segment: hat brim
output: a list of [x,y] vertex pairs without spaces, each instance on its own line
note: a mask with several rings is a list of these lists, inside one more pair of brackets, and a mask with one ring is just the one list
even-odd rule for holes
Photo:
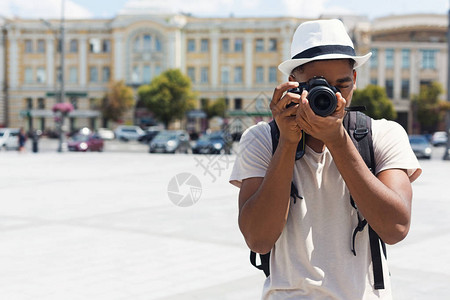
[[339,59],[351,59],[355,61],[354,69],[355,69],[361,66],[368,61],[372,54],[372,51],[363,56],[353,56],[342,54],[327,54],[314,57],[310,58],[294,59],[290,59],[283,62],[277,68],[283,73],[288,76],[291,74],[292,70],[301,65],[314,61],[322,60]]

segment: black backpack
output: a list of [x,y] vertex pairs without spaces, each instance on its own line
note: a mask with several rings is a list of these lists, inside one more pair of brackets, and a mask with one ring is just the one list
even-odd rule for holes
[[[361,107],[347,108],[347,113],[343,120],[343,124],[361,156],[373,174],[375,171],[375,165],[371,125],[371,118],[360,112]],[[382,259],[379,245],[381,243],[385,258],[386,256],[386,250],[385,243],[381,240],[377,234],[367,223],[365,219],[362,220],[358,211],[358,225],[354,230],[352,240],[353,242],[351,250],[356,257],[355,244],[355,239],[358,232],[360,232],[368,225],[369,231],[369,236],[374,278],[374,285],[375,289],[384,289],[384,283],[382,267]],[[270,275],[270,252],[266,254],[259,254],[260,260],[260,265],[256,264],[256,253],[250,250],[250,260],[252,265],[264,272],[267,277]],[[274,119],[269,123],[271,130],[273,153],[274,154],[279,141],[279,129]],[[296,160],[300,159],[305,154],[305,142],[303,137],[297,146]],[[297,189],[292,181],[290,196],[293,197],[295,205],[297,198],[302,199]],[[357,210],[356,205],[350,195],[351,205]]]

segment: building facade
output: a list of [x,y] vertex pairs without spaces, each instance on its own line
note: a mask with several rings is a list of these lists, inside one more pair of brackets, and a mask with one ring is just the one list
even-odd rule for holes
[[[259,120],[271,118],[268,106],[274,87],[288,79],[276,69],[280,62],[290,57],[290,42],[297,25],[307,20],[289,17],[271,18],[197,18],[192,16],[149,12],[122,14],[112,19],[67,20],[64,25],[64,47],[60,43],[60,20],[44,20],[2,19],[2,38],[0,42],[0,80],[3,84],[0,100],[0,126],[45,130],[55,128],[52,106],[58,101],[61,79],[61,48],[64,48],[64,78],[65,101],[70,101],[76,109],[69,114],[68,130],[87,126],[95,129],[101,125],[98,102],[105,94],[111,82],[121,80],[135,88],[148,83],[157,75],[170,68],[178,68],[190,77],[198,97],[198,110],[204,102],[224,98],[228,105],[228,114],[235,131],[241,131]],[[420,85],[432,81],[446,83],[447,57],[446,37],[447,17],[443,15],[412,15],[382,18],[369,22],[366,18],[355,16],[340,16],[354,41],[357,53],[362,54],[373,51],[371,62],[358,70],[358,87],[362,88],[371,83],[385,87],[399,114],[399,121],[407,128],[411,128],[410,97],[418,92]],[[124,123],[137,123],[140,117],[133,109],[124,119]],[[192,113],[188,119],[197,118]]]

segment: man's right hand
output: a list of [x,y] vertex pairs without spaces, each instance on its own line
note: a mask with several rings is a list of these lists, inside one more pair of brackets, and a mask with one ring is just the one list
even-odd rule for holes
[[[285,93],[290,89],[298,87],[299,83],[297,82],[287,82],[277,86],[274,91],[270,107],[273,116],[280,130],[280,141],[296,144],[300,141],[302,135],[301,133],[301,129],[295,120],[298,106],[301,96],[294,93]],[[298,104],[287,107],[292,102]]]

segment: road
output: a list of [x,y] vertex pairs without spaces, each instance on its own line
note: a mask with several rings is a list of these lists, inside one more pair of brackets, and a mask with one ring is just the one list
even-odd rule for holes
[[[217,156],[148,154],[146,146],[135,143],[109,143],[103,153],[56,153],[56,143],[42,144],[40,153],[1,152],[0,157],[1,174],[0,181],[0,294],[2,299],[156,299],[160,300],[191,299],[259,299],[264,275],[249,264],[247,248],[237,226],[237,189],[227,182],[235,156]],[[388,256],[395,299],[447,299],[450,294],[450,217],[450,187],[449,183],[450,161],[441,161],[443,148],[436,148],[432,160],[422,160],[423,174],[413,185],[414,193],[412,226],[408,237],[397,245],[388,247]],[[182,178],[184,174],[197,178],[201,185],[175,190],[173,183]],[[181,207],[174,204],[177,195],[185,195],[195,190],[191,207]]]

